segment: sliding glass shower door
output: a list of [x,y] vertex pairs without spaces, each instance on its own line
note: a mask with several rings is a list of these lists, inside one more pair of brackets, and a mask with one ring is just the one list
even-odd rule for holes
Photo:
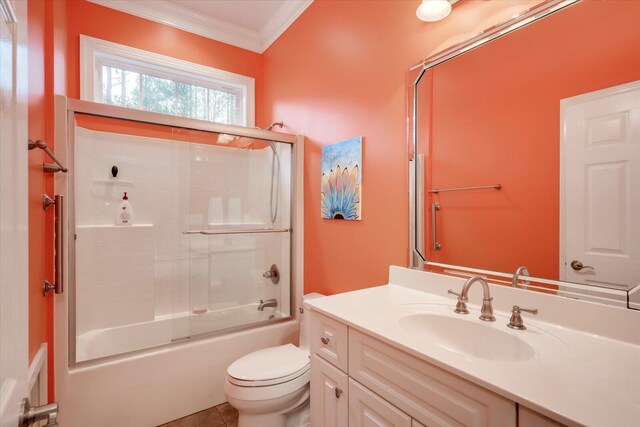
[[[69,273],[72,340],[70,344],[73,363],[102,358],[179,341],[190,337],[264,324],[291,316],[291,272],[292,144],[114,118],[76,113],[72,116],[70,136],[70,231],[74,238],[69,241],[72,264]],[[124,201],[134,210],[127,223],[122,223],[120,216]]]
[[189,286],[176,293],[177,299],[173,301],[174,339],[231,329],[290,316],[291,177],[292,153],[290,144],[194,131],[187,131],[189,143],[176,146],[175,154],[188,171],[181,190],[182,200],[178,208],[182,229],[180,238],[185,257],[179,268],[189,279],[181,282]]

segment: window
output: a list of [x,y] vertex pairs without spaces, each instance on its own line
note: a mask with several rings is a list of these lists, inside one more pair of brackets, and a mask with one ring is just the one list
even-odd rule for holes
[[81,99],[108,104],[221,123],[248,126],[254,126],[254,79],[236,74],[117,44],[81,35]]

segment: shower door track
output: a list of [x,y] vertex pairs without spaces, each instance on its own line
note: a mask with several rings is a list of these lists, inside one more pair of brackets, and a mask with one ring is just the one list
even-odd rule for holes
[[185,235],[191,235],[195,234],[206,235],[220,235],[243,234],[254,234],[277,233],[287,233],[293,230],[291,227],[287,229],[239,229],[217,230],[205,230],[183,231],[182,234]]

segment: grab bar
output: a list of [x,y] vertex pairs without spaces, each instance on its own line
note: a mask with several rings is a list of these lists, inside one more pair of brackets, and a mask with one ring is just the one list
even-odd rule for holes
[[63,251],[64,246],[63,235],[63,218],[64,212],[63,207],[64,199],[62,195],[55,195],[53,203],[55,207],[55,224],[54,228],[55,236],[55,278],[53,284],[46,280],[43,283],[43,295],[46,296],[53,290],[56,294],[62,294],[64,290],[63,279],[64,254]]
[[63,235],[63,228],[64,220],[63,222],[64,208],[63,210],[64,197],[58,194],[54,196],[55,204],[55,280],[55,294],[62,294],[64,290],[63,283],[64,252],[63,251],[64,246]]
[[64,173],[68,173],[68,169],[62,165],[56,157],[49,149],[45,141],[41,140],[34,141],[30,139],[28,141],[28,149],[31,150],[37,148],[42,149],[55,163],[55,165],[48,163],[43,163],[43,168],[44,172],[53,173],[60,171]]
[[215,235],[238,234],[248,234],[277,233],[284,233],[292,231],[291,229],[231,229],[227,230],[205,230],[183,231],[182,234],[185,235],[199,234],[204,235]]
[[455,191],[477,190],[484,189],[494,189],[499,190],[502,188],[501,184],[496,184],[494,185],[483,186],[467,187],[452,188],[444,189],[440,189],[436,188],[428,190],[429,193],[435,193]]
[[432,203],[432,245],[434,250],[440,250],[441,248],[441,244],[437,241],[436,232],[436,215],[437,213],[440,209],[440,204],[438,203]]

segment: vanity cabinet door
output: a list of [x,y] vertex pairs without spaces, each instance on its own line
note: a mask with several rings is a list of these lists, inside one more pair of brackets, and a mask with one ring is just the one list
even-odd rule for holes
[[310,399],[311,427],[348,427],[348,379],[347,375],[323,360],[318,355],[313,354],[311,358],[311,395]]
[[411,427],[411,418],[407,415],[380,397],[376,395],[352,379],[349,379],[349,427],[367,427],[371,426],[384,427]]

